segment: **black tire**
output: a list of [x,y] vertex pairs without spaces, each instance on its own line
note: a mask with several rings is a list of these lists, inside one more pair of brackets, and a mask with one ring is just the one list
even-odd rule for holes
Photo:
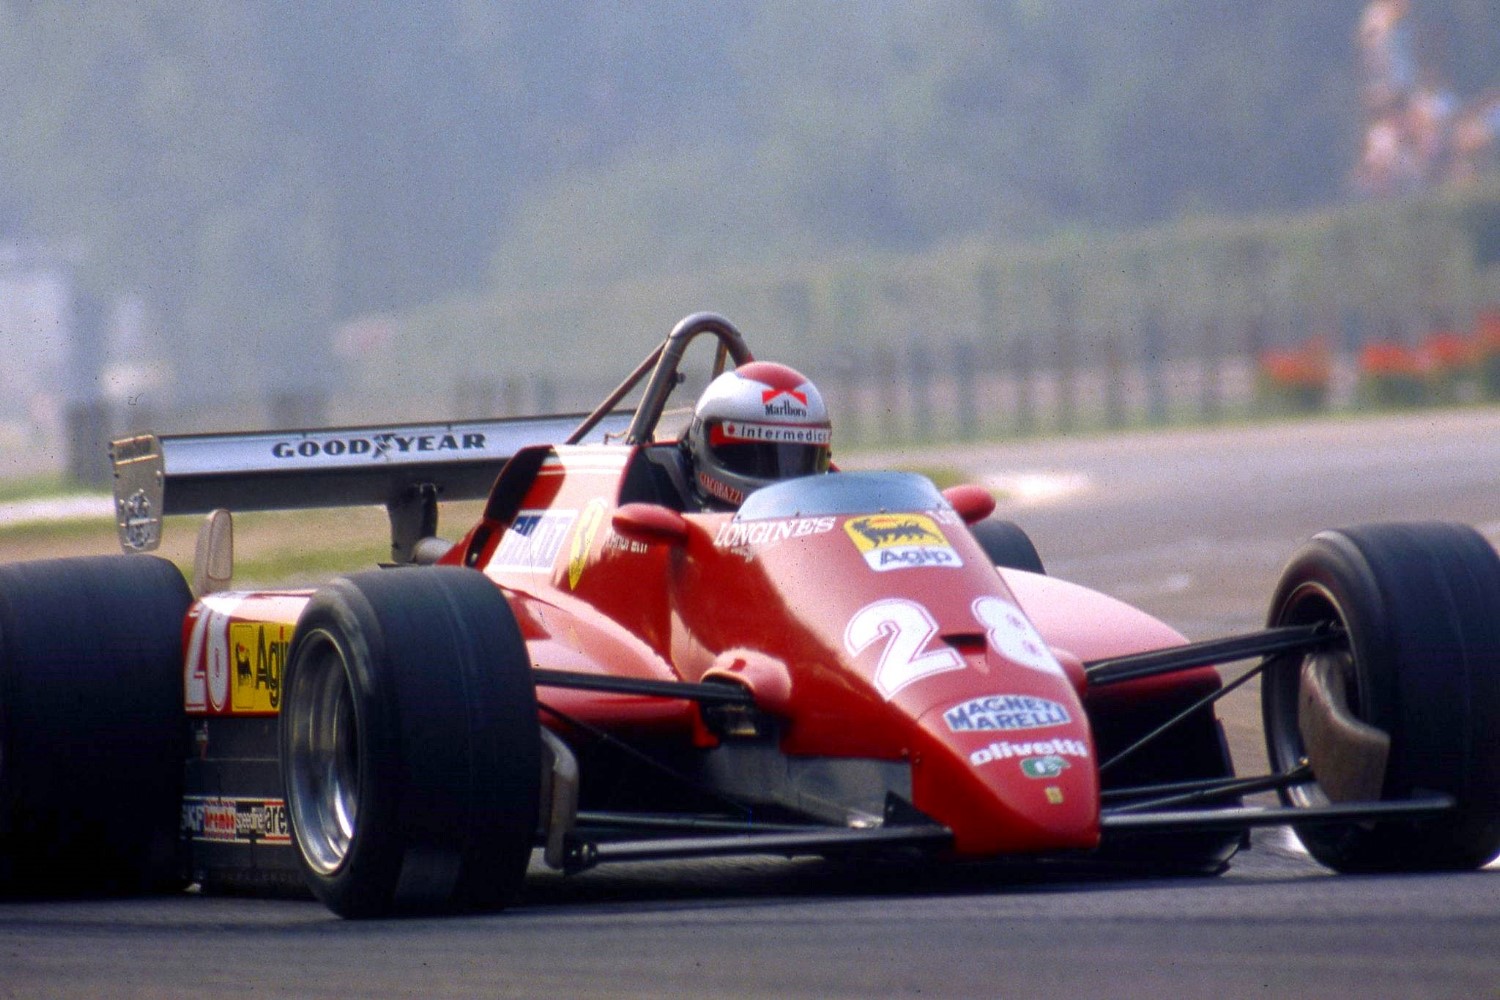
[[182,575],[171,563],[149,556],[117,556],[31,562],[0,566],[0,892],[28,895],[89,895],[154,891],[181,886],[177,850],[187,733],[182,691],[182,629],[191,597]]
[[[1304,666],[1335,674],[1346,691],[1340,700],[1350,715],[1390,736],[1383,777],[1377,768],[1369,785],[1381,785],[1381,799],[1398,800],[1429,790],[1453,795],[1456,809],[1429,820],[1297,827],[1297,833],[1314,858],[1339,871],[1466,869],[1482,866],[1500,853],[1500,557],[1478,532],[1461,525],[1425,523],[1378,525],[1321,533],[1302,549],[1285,570],[1270,607],[1270,626],[1332,622],[1346,630],[1347,641],[1324,653],[1280,658],[1269,664],[1262,682],[1263,717],[1271,766],[1283,772],[1310,755],[1297,721]],[[1314,781],[1282,791],[1283,802],[1295,806],[1318,805],[1340,797]],[[1349,761],[1329,760],[1324,765],[1332,772]]]
[[1043,563],[1034,545],[1025,531],[1013,522],[991,518],[970,525],[970,530],[992,563],[998,567],[1021,570],[1039,574],[1045,574]]
[[281,763],[293,836],[311,890],[333,911],[350,919],[401,914],[490,911],[502,908],[520,891],[536,832],[540,781],[540,730],[527,650],[513,615],[499,588],[477,571],[448,567],[423,567],[358,573],[334,581],[315,595],[299,619],[286,673],[280,732]]

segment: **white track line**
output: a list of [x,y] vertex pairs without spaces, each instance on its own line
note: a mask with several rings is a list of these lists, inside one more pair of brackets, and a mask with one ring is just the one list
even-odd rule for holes
[[0,503],[0,527],[37,523],[45,523],[97,519],[109,519],[113,517],[113,505],[111,497],[98,495],[75,495],[61,497],[4,503]]

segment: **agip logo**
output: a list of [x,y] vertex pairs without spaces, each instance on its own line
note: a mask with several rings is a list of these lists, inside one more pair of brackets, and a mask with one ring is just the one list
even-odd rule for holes
[[269,714],[279,710],[282,680],[288,657],[293,629],[292,625],[273,623],[236,623],[229,625],[229,645],[232,655],[231,710],[236,713]]
[[844,524],[845,530],[860,552],[870,568],[878,572],[924,567],[960,567],[962,561],[934,520],[923,514],[877,514],[852,518]]

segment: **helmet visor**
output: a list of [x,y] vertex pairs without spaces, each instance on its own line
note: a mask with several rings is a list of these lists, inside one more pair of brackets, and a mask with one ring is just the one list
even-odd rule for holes
[[770,443],[736,443],[714,444],[711,450],[720,467],[729,472],[748,478],[769,481],[803,476],[828,471],[830,452],[826,445]]

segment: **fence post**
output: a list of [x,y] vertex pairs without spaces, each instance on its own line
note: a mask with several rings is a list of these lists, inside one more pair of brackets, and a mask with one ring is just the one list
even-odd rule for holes
[[1145,308],[1142,319],[1142,366],[1145,377],[1147,400],[1147,417],[1149,422],[1155,424],[1165,423],[1168,418],[1168,400],[1163,369],[1165,346],[1164,322],[1158,306],[1153,303]]
[[922,344],[918,335],[914,335],[907,352],[909,369],[908,381],[910,388],[909,439],[916,441],[928,441],[934,438],[932,427],[933,413],[931,390],[933,367],[930,349]]
[[487,418],[495,416],[494,402],[496,394],[494,383],[487,379],[467,377],[459,379],[455,392],[455,402],[458,418],[463,419],[472,419]]
[[1217,421],[1222,415],[1222,372],[1223,354],[1220,342],[1222,318],[1216,315],[1209,315],[1201,324],[1200,412],[1203,419],[1209,422]]
[[92,487],[104,487],[111,481],[108,459],[108,432],[107,409],[102,399],[97,399],[75,402],[67,405],[65,414],[67,457],[67,476],[74,484]]
[[66,475],[76,484],[94,487],[104,487],[111,481],[107,450],[109,434],[108,407],[103,393],[107,316],[105,304],[93,295],[79,293],[74,295],[72,303],[72,328],[67,343],[67,366],[68,382],[65,393]]
[[1105,419],[1107,427],[1118,428],[1126,424],[1126,412],[1123,362],[1117,335],[1112,334],[1106,337],[1104,345],[1105,375]]
[[848,446],[864,443],[864,427],[860,399],[860,387],[856,376],[857,368],[845,358],[833,358],[828,361],[825,368],[829,371],[833,397],[828,402],[838,444]]
[[525,413],[525,381],[521,376],[512,375],[505,378],[502,387],[502,415],[508,417],[514,417]]
[[894,352],[887,345],[880,345],[875,352],[875,367],[876,383],[874,390],[873,420],[874,440],[882,446],[891,446],[900,440],[900,422],[896,413],[896,392],[899,385]]
[[968,441],[977,437],[978,423],[976,388],[977,382],[978,351],[970,339],[960,339],[953,345],[954,421],[958,439]]
[[1054,333],[1057,386],[1056,428],[1063,432],[1070,432],[1076,428],[1077,421],[1076,346],[1078,339],[1075,334],[1071,304],[1065,299]]
[[1012,344],[1011,368],[1014,374],[1016,398],[1015,424],[1017,433],[1024,436],[1032,433],[1035,429],[1035,417],[1033,375],[1033,362],[1031,338],[1023,332],[1018,334]]
[[550,414],[556,412],[558,408],[558,395],[556,383],[550,375],[544,374],[536,374],[532,380],[533,394],[537,414]]
[[270,425],[274,429],[297,429],[321,427],[325,424],[329,398],[326,393],[312,389],[273,391],[267,401]]
[[1276,403],[1261,390],[1261,359],[1268,352],[1269,340],[1267,333],[1268,321],[1263,299],[1256,303],[1245,317],[1242,343],[1245,356],[1252,377],[1251,396],[1247,410],[1252,413],[1261,413],[1273,411]]

